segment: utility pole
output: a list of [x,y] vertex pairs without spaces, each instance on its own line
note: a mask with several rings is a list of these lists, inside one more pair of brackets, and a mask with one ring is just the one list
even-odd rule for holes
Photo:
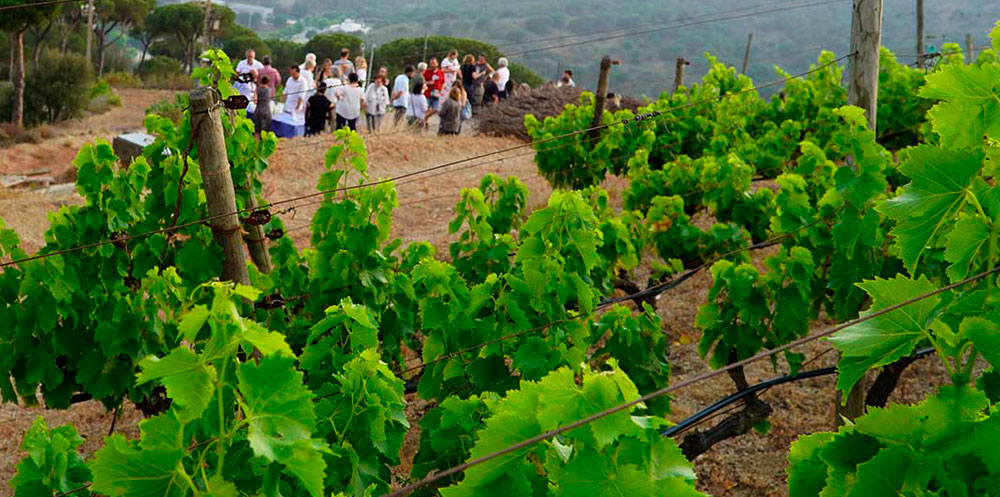
[[377,73],[377,67],[374,63],[377,44],[373,43],[372,48],[371,55],[369,59],[369,68],[366,73],[364,84],[366,88],[368,84],[372,78],[373,71]]
[[674,82],[673,93],[676,93],[683,84],[684,76],[684,66],[689,65],[691,63],[683,58],[677,58],[676,62],[675,71],[675,78]]
[[210,31],[211,27],[211,0],[205,0],[205,7],[203,29],[203,36],[204,48],[206,49],[210,46],[211,42],[211,35]]
[[427,59],[426,55],[427,51],[427,47],[428,43],[429,33],[425,31],[425,34],[423,46],[423,54],[421,60],[421,62],[425,62]]
[[[848,104],[857,106],[865,110],[869,129],[876,133],[876,116],[882,20],[882,0],[854,0],[852,11],[851,57],[849,63],[849,83]],[[837,397],[835,425],[839,426],[844,418],[852,420],[865,414],[865,397],[868,381],[862,376],[849,393],[846,403],[842,405],[839,390]],[[849,157],[848,162],[852,168],[856,168],[853,158]]]
[[750,32],[747,41],[746,45],[744,58],[743,58],[741,74],[746,74],[747,69],[751,51],[751,47],[753,36],[753,32]]
[[589,134],[592,142],[596,144],[601,134],[599,127],[602,123],[603,114],[608,90],[611,66],[619,64],[619,61],[614,61],[608,56],[604,56],[601,61],[599,77],[595,101],[594,113]]
[[189,100],[193,139],[197,142],[198,161],[203,181],[211,227],[215,241],[223,248],[224,255],[222,279],[245,285],[249,285],[249,277],[239,221],[236,211],[235,195],[224,140],[222,123],[220,117],[220,102],[217,98],[214,89],[210,87],[199,87],[189,91]]
[[923,0],[916,0],[916,53],[918,57],[917,61],[922,66],[925,51],[924,44],[924,4]]
[[86,7],[87,23],[86,51],[85,56],[89,65],[91,63],[93,31],[94,27],[94,11],[95,9],[93,0],[88,0],[88,3]]
[[974,55],[975,50],[973,46],[973,39],[971,34],[967,33],[965,37],[965,43],[967,54],[967,58],[966,63],[971,63],[975,61],[975,53]]

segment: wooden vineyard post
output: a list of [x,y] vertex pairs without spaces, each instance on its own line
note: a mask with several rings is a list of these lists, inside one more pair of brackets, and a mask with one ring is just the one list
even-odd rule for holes
[[749,33],[746,45],[745,52],[742,64],[741,74],[746,74],[747,69],[750,56],[753,36],[753,32]]
[[192,122],[193,138],[196,142],[199,160],[199,164],[206,196],[211,228],[216,242],[223,248],[224,256],[222,279],[245,285],[249,285],[249,275],[246,262],[246,254],[241,238],[241,231],[236,210],[234,187],[231,178],[220,116],[220,102],[214,89],[209,87],[198,87],[189,92],[190,113]]
[[[851,56],[849,66],[849,84],[848,103],[864,109],[868,120],[868,126],[874,133],[876,129],[877,97],[882,20],[882,0],[854,0],[852,12]],[[846,403],[841,405],[841,397],[838,390],[835,425],[840,426],[843,417],[852,420],[864,414],[867,381],[863,376],[849,393]],[[852,168],[856,166],[851,156],[847,159]]]
[[[259,225],[246,225],[247,235],[243,238],[246,242],[250,255],[251,259],[260,272],[264,273],[269,273],[272,269],[270,257],[267,247],[263,226]],[[247,207],[251,209],[257,209],[257,204],[252,185],[249,180],[247,186],[249,193],[248,203]]]
[[971,33],[967,33],[965,36],[965,45],[967,54],[966,63],[970,64],[975,61],[974,54],[975,50],[973,46],[973,39]]
[[598,128],[602,122],[603,115],[609,83],[611,65],[619,63],[618,61],[612,61],[609,56],[604,56],[601,61],[599,77],[595,101],[594,115],[591,124],[591,128],[589,134],[591,141],[596,144],[601,134]]
[[678,58],[676,62],[675,71],[675,77],[673,89],[672,93],[676,93],[683,84],[684,76],[684,66],[688,65],[691,63],[683,58]]

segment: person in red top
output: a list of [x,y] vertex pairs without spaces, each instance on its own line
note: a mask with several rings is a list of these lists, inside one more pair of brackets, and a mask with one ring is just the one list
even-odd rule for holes
[[277,85],[280,78],[280,74],[278,70],[272,66],[270,56],[264,55],[261,60],[263,67],[262,69],[258,70],[258,85],[260,84],[262,79],[266,76],[269,81],[268,87],[271,88],[271,96],[273,97],[276,93]]
[[444,72],[440,68],[437,59],[432,57],[429,61],[429,65],[423,74],[426,86],[425,95],[427,97],[428,107],[437,110],[439,109],[440,101],[444,84],[445,77]]

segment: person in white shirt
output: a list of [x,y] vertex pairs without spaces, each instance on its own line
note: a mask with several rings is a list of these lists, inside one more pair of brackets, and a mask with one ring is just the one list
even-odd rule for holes
[[307,93],[310,85],[302,75],[298,65],[292,65],[290,68],[290,75],[285,84],[284,93],[286,98],[284,108],[286,113],[291,115],[293,123],[298,124],[304,124],[305,120],[305,110],[307,98]]
[[343,78],[340,72],[343,68],[340,66],[332,66],[329,77],[325,77],[322,81],[326,84],[327,88],[325,95],[334,105],[337,101],[337,98],[335,90],[338,87],[343,86]]
[[365,93],[367,130],[370,133],[379,131],[382,119],[389,105],[389,96],[384,76],[379,75],[367,87]]
[[[301,76],[306,80],[309,90],[315,90],[316,88],[316,84],[314,72],[316,65],[315,61],[307,60],[304,64],[305,68],[301,72]],[[315,93],[311,91],[307,95],[307,97]]]
[[452,49],[448,52],[447,57],[442,60],[440,64],[440,67],[444,74],[444,78],[443,93],[449,91],[459,73],[461,64],[459,63],[457,50]]
[[394,125],[398,126],[400,120],[406,115],[409,100],[410,88],[410,79],[414,76],[415,70],[413,66],[407,65],[404,70],[404,73],[397,76],[393,82],[391,98],[395,113],[394,118]]
[[357,73],[351,73],[348,77],[348,84],[339,87],[335,89],[335,94],[337,98],[336,109],[336,124],[335,129],[340,129],[344,127],[348,127],[353,131],[357,131],[357,121],[361,113],[361,107],[365,105],[365,101],[363,91],[358,85],[358,77]]
[[424,129],[426,116],[429,107],[426,97],[424,93],[426,84],[422,80],[413,82],[411,87],[406,114],[408,123],[410,126],[414,127],[416,131],[420,131]]
[[496,71],[499,75],[499,81],[497,82],[499,89],[499,95],[500,100],[504,100],[507,96],[506,87],[507,83],[510,79],[509,62],[505,56],[498,59],[498,67]]
[[562,86],[571,87],[575,87],[575,83],[573,79],[573,74],[572,70],[565,70],[561,79],[556,85],[558,87],[564,87]]
[[315,65],[317,59],[315,53],[309,53],[305,55],[303,63],[298,66],[301,72],[306,69],[306,64],[311,61]]
[[241,95],[247,98],[251,104],[248,108],[249,113],[254,111],[256,96],[256,89],[257,85],[253,82],[257,79],[257,73],[254,69],[249,72],[253,78],[248,82],[238,81],[233,84],[233,89],[237,91]]
[[264,67],[262,63],[255,58],[255,51],[252,49],[248,49],[245,54],[246,58],[238,62],[235,70],[237,74],[257,73]]
[[359,86],[363,88],[367,80],[367,69],[368,67],[367,62],[363,56],[359,56],[355,58],[354,63],[355,71],[358,75],[359,82]]

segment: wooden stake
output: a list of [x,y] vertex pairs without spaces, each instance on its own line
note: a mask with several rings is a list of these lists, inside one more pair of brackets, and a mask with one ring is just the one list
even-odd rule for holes
[[224,140],[222,123],[220,119],[220,103],[214,89],[209,87],[198,87],[189,92],[190,112],[193,130],[198,130],[196,139],[201,174],[205,191],[211,228],[216,242],[223,248],[224,256],[222,279],[245,285],[249,285],[249,275],[246,262],[246,254],[241,238],[241,231],[236,211],[235,195]]
[[753,32],[749,32],[745,50],[745,54],[743,60],[741,74],[746,74],[747,69],[751,51],[751,47],[753,36]]
[[[852,55],[850,62],[848,104],[860,107],[865,110],[868,120],[868,126],[872,131],[876,131],[876,123],[877,97],[882,19],[882,0],[855,0],[853,6],[851,48]],[[840,390],[837,396],[835,426],[841,425],[844,418],[852,420],[864,414],[865,408],[865,395],[867,388],[867,381],[863,376],[848,394],[847,402],[842,406]],[[853,158],[848,156],[848,162],[852,168],[856,168]]]
[[965,37],[965,43],[967,55],[966,63],[971,63],[975,61],[973,42],[972,34],[967,33]]
[[[267,247],[265,234],[262,226],[258,225],[246,225],[247,234],[244,238],[248,247],[251,259],[260,272],[264,273],[268,273],[272,270],[272,266],[270,256]],[[247,207],[251,209],[256,209],[258,205],[252,187],[249,180],[247,186],[249,193],[249,198]]]
[[594,115],[591,124],[591,129],[589,133],[592,143],[596,144],[600,134],[601,129],[594,129],[602,124],[603,113],[609,84],[609,79],[611,66],[619,61],[612,61],[609,56],[604,56],[601,61],[599,77],[595,101]]
[[676,62],[675,71],[675,78],[674,82],[673,93],[676,93],[683,84],[684,76],[684,66],[688,65],[691,63],[683,58],[678,58]]
[[876,122],[877,98],[882,20],[882,0],[855,0],[853,9],[851,47],[852,56],[849,63],[849,85],[848,104],[860,107],[866,111],[870,130],[876,131]]

